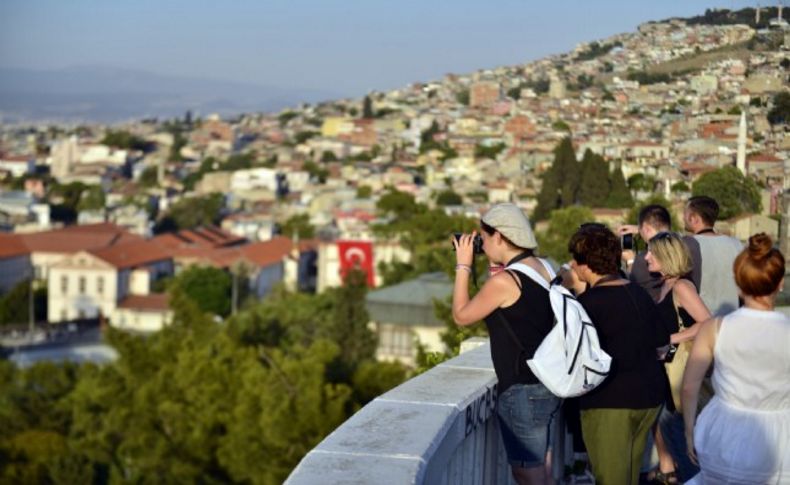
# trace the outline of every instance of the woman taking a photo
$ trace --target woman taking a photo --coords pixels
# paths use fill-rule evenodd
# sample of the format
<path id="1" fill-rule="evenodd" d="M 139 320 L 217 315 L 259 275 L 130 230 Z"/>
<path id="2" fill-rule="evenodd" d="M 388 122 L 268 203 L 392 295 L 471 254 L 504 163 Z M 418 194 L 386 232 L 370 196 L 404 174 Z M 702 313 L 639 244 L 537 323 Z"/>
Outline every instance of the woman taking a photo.
<path id="1" fill-rule="evenodd" d="M 782 288 L 785 272 L 785 258 L 772 244 L 770 237 L 764 234 L 756 234 L 749 239 L 749 245 L 734 261 L 734 276 L 745 306 L 725 316 L 710 320 L 702 324 L 694 343 L 683 381 L 682 396 L 686 440 L 691 458 L 699 461 L 701 473 L 688 483 L 721 484 L 734 483 L 777 484 L 790 482 L 790 339 L 790 318 L 775 310 L 775 299 Z M 701 384 L 712 361 L 714 367 L 712 378 L 715 395 L 701 413 L 695 427 L 695 414 Z"/>
<path id="2" fill-rule="evenodd" d="M 656 435 L 656 444 L 659 457 L 660 472 L 657 476 L 657 481 L 665 483 L 675 483 L 687 480 L 696 474 L 699 470 L 688 458 L 683 433 L 683 419 L 681 415 L 680 394 L 681 381 L 693 339 L 700 327 L 700 323 L 711 317 L 710 313 L 698 294 L 695 285 L 684 277 L 692 271 L 692 261 L 688 248 L 680 236 L 671 232 L 660 232 L 650 239 L 645 258 L 649 272 L 661 274 L 663 282 L 657 303 L 660 315 L 671 334 L 670 361 L 666 364 L 671 396 L 667 396 L 667 405 L 661 414 Z"/>
<path id="3" fill-rule="evenodd" d="M 453 240 L 457 260 L 453 298 L 452 313 L 456 324 L 466 326 L 484 319 L 489 332 L 492 359 L 498 380 L 497 414 L 503 441 L 514 478 L 520 484 L 535 484 L 552 483 L 548 462 L 549 440 L 554 416 L 561 402 L 535 377 L 526 364 L 553 325 L 554 319 L 547 290 L 523 274 L 512 270 L 499 271 L 488 279 L 477 294 L 470 301 L 468 289 L 474 256 L 473 242 L 477 234 L 474 232 Z M 521 210 L 513 204 L 500 204 L 491 208 L 481 219 L 482 249 L 489 261 L 489 266 L 508 265 L 518 262 L 528 265 L 548 282 L 552 279 L 543 262 L 532 253 L 537 245 L 531 226 Z"/>
<path id="4" fill-rule="evenodd" d="M 596 328 L 602 349 L 612 357 L 612 366 L 606 380 L 592 391 L 578 398 L 581 411 L 582 436 L 587 449 L 596 483 L 604 485 L 637 484 L 643 454 L 648 434 L 656 419 L 667 392 L 664 371 L 657 357 L 657 348 L 667 346 L 670 335 L 656 315 L 655 304 L 645 290 L 620 276 L 619 271 L 621 248 L 619 238 L 606 227 L 599 224 L 585 224 L 572 237 L 568 247 L 572 256 L 571 271 L 567 273 L 566 284 L 576 290 L 579 302 L 583 305 Z"/>

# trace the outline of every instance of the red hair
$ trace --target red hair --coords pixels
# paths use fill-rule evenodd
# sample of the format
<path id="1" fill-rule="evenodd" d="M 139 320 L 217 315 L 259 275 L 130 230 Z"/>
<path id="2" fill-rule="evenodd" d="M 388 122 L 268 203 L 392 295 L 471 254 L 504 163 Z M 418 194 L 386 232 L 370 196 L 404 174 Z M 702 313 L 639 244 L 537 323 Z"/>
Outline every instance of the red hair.
<path id="1" fill-rule="evenodd" d="M 779 250 L 773 247 L 773 240 L 763 232 L 749 237 L 749 246 L 741 252 L 735 260 L 733 267 L 736 283 L 743 293 L 750 296 L 760 296 L 769 295 L 776 291 L 785 274 L 785 258 Z"/>

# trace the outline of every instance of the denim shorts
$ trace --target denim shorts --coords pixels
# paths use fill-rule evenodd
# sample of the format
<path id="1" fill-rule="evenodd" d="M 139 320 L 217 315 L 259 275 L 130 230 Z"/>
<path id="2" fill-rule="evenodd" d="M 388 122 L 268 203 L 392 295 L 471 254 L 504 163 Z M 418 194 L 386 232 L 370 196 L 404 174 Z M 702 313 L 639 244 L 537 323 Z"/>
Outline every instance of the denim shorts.
<path id="1" fill-rule="evenodd" d="M 514 384 L 498 397 L 497 412 L 502 437 L 510 466 L 528 468 L 543 465 L 549 445 L 556 414 L 560 407 L 561 401 L 548 390 L 543 384 Z"/>

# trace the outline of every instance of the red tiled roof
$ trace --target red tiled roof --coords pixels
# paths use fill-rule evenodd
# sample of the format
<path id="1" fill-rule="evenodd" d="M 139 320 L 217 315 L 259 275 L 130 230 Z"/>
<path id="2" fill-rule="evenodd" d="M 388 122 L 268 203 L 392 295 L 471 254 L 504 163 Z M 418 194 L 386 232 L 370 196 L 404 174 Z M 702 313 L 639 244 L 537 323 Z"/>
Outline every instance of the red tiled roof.
<path id="1" fill-rule="evenodd" d="M 118 306 L 120 308 L 147 311 L 164 311 L 169 310 L 169 298 L 167 294 L 134 295 L 129 295 L 120 302 Z"/>
<path id="2" fill-rule="evenodd" d="M 132 268 L 145 265 L 159 261 L 166 260 L 171 258 L 170 252 L 160 246 L 151 240 L 142 240 L 123 244 L 119 244 L 91 251 L 91 253 L 119 269 Z"/>
<path id="3" fill-rule="evenodd" d="M 227 268 L 238 262 L 247 263 L 259 268 L 278 263 L 288 256 L 293 248 L 293 242 L 288 238 L 276 235 L 273 239 L 239 246 L 216 248 L 179 248 L 171 251 L 173 258 L 186 263 L 204 264 L 222 268 Z M 315 249 L 315 241 L 299 241 L 298 247 L 300 251 Z"/>
<path id="4" fill-rule="evenodd" d="M 775 163 L 782 162 L 783 160 L 772 155 L 768 154 L 757 154 L 748 157 L 748 162 Z"/>
<path id="5" fill-rule="evenodd" d="M 61 229 L 19 235 L 31 252 L 75 253 L 79 251 L 91 251 L 113 245 L 137 241 L 143 241 L 142 237 L 130 233 L 124 228 L 111 223 L 99 223 L 101 224 L 80 225 L 68 226 Z"/>
<path id="6" fill-rule="evenodd" d="M 0 234 L 0 259 L 12 258 L 28 254 L 31 252 L 30 251 L 25 243 L 23 238 L 18 235 L 12 234 Z"/>
<path id="7" fill-rule="evenodd" d="M 153 238 L 151 240 L 164 247 L 172 250 L 176 249 L 194 247 L 214 248 L 238 244 L 244 241 L 245 239 L 213 226 L 209 226 L 175 232 L 162 234 Z"/>

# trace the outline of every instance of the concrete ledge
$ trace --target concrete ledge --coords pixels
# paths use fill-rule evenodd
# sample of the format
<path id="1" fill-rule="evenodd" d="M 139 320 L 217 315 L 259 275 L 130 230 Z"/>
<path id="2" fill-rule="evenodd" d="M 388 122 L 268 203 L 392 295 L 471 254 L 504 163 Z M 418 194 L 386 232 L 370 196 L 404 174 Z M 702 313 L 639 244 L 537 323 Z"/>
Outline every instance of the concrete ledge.
<path id="1" fill-rule="evenodd" d="M 449 463 L 460 444 L 491 417 L 496 403 L 496 379 L 490 357 L 489 345 L 485 344 L 446 362 L 408 381 L 377 398 L 350 418 L 328 436 L 304 458 L 286 481 L 290 485 L 317 484 L 379 483 L 433 483 L 443 476 Z"/>

